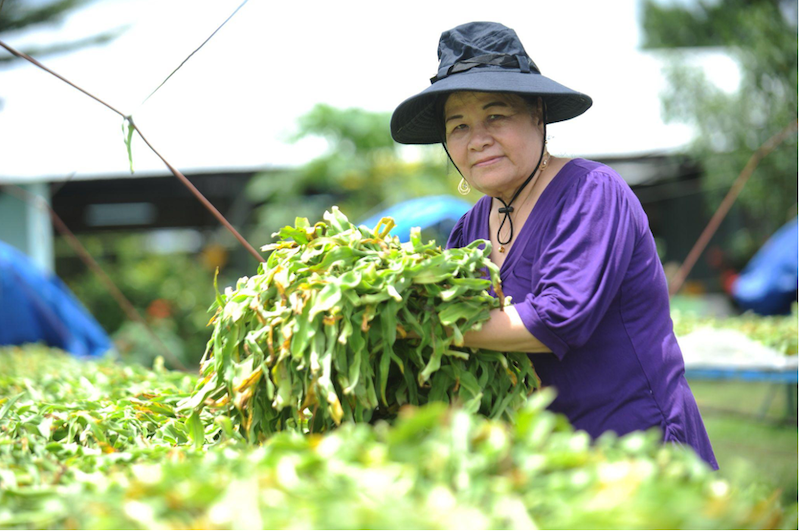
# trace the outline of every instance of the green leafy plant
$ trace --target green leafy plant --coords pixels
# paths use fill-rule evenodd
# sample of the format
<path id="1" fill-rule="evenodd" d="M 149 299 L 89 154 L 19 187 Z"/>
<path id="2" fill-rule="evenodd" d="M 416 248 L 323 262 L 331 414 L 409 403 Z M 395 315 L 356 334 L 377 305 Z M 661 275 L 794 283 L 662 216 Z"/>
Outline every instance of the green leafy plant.
<path id="1" fill-rule="evenodd" d="M 739 485 L 722 480 L 688 448 L 663 444 L 657 431 L 633 433 L 621 438 L 609 434 L 592 443 L 584 432 L 574 430 L 564 418 L 545 409 L 553 394 L 549 389 L 536 393 L 508 420 L 487 418 L 441 402 L 402 409 L 394 423 L 348 423 L 326 434 L 277 433 L 259 445 L 248 444 L 230 424 L 205 412 L 183 416 L 174 413 L 175 402 L 190 395 L 196 376 L 105 361 L 80 361 L 52 348 L 0 348 L 0 527 L 23 529 L 288 529 L 454 529 L 704 529 L 797 528 L 797 506 L 780 507 L 775 494 L 757 484 Z"/>
<path id="2" fill-rule="evenodd" d="M 206 407 L 232 418 L 251 441 L 288 428 L 323 432 L 345 421 L 364 422 L 393 417 L 403 404 L 420 405 L 432 401 L 461 402 L 467 410 L 496 418 L 510 416 L 539 384 L 530 361 L 525 354 L 462 349 L 464 333 L 488 319 L 490 310 L 503 304 L 497 267 L 489 260 L 489 242 L 478 241 L 462 249 L 443 250 L 433 242 L 423 243 L 417 231 L 406 245 L 387 235 L 395 222 L 385 217 L 374 230 L 354 226 L 335 206 L 324 217 L 325 221 L 311 225 L 304 217 L 279 231 L 280 241 L 264 249 L 274 251 L 254 276 L 240 279 L 235 288 L 218 295 L 214 331 L 201 367 L 203 378 L 193 396 L 182 404 L 186 409 L 198 411 Z M 490 297 L 485 291 L 493 285 L 500 298 Z"/>

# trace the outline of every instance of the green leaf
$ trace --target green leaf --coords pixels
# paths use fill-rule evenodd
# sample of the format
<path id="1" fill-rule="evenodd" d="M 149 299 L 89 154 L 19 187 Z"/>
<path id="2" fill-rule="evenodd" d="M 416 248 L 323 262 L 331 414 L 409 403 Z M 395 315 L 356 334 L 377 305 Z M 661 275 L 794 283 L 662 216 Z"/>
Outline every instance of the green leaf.
<path id="1" fill-rule="evenodd" d="M 337 284 L 332 282 L 325 285 L 321 291 L 313 299 L 313 304 L 308 318 L 313 319 L 317 314 L 331 310 L 341 299 L 342 293 L 341 287 Z"/>
<path id="2" fill-rule="evenodd" d="M 389 406 L 386 398 L 386 389 L 388 381 L 392 353 L 391 348 L 384 348 L 380 358 L 379 370 L 380 390 L 381 401 L 382 401 L 384 405 Z"/>
<path id="3" fill-rule="evenodd" d="M 10 410 L 18 399 L 22 397 L 25 393 L 24 392 L 13 396 L 4 400 L 4 403 L 2 409 L 0 409 L 0 420 L 2 420 Z"/>
<path id="4" fill-rule="evenodd" d="M 469 320 L 477 313 L 481 312 L 484 308 L 479 304 L 468 302 L 459 302 L 453 304 L 447 305 L 444 309 L 439 312 L 439 319 L 442 324 L 446 326 L 452 325 L 460 320 Z"/>
<path id="5" fill-rule="evenodd" d="M 134 130 L 133 121 L 132 116 L 126 116 L 123 122 L 122 127 L 123 134 L 129 161 L 130 171 L 132 175 L 134 172 L 132 154 L 132 138 Z"/>
<path id="6" fill-rule="evenodd" d="M 196 448 L 202 448 L 205 442 L 205 434 L 204 427 L 199 414 L 195 409 L 186 421 L 187 432 L 190 439 Z"/>

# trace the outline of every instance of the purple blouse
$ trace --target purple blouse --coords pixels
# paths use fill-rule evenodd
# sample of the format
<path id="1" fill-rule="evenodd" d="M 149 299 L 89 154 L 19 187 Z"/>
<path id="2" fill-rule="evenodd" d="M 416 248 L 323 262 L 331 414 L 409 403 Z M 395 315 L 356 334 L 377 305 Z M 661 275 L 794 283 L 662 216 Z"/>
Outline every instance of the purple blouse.
<path id="1" fill-rule="evenodd" d="M 689 445 L 714 469 L 718 468 L 701 416 L 684 374 L 684 362 L 672 328 L 666 280 L 646 216 L 635 194 L 615 171 L 600 163 L 576 158 L 567 163 L 545 189 L 516 238 L 500 270 L 504 294 L 509 296 L 529 332 L 552 350 L 552 354 L 529 354 L 543 385 L 555 388 L 558 394 L 550 409 L 566 415 L 573 425 L 595 437 L 610 429 L 620 435 L 659 426 L 666 441 Z M 489 239 L 489 221 L 492 199 L 486 195 L 456 223 L 446 247 L 462 247 L 477 239 Z"/>

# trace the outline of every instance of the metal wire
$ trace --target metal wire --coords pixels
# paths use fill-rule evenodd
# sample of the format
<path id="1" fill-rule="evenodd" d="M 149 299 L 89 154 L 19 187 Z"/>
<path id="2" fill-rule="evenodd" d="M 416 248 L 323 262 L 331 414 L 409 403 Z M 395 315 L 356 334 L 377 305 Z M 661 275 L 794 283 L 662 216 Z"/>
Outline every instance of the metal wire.
<path id="1" fill-rule="evenodd" d="M 142 105 L 152 96 L 197 52 L 238 12 L 249 0 L 244 0 L 222 24 L 199 46 L 186 57 L 161 83 L 142 101 Z"/>
<path id="2" fill-rule="evenodd" d="M 151 150 L 161 159 L 174 176 L 178 178 L 218 221 L 229 230 L 238 241 L 260 262 L 266 261 L 241 235 L 195 186 L 179 171 L 166 160 L 146 139 L 139 128 L 135 125 L 131 116 L 123 113 L 104 101 L 46 67 L 35 59 L 23 53 L 0 41 L 0 47 L 4 48 L 14 55 L 28 61 L 80 91 L 124 118 Z"/>

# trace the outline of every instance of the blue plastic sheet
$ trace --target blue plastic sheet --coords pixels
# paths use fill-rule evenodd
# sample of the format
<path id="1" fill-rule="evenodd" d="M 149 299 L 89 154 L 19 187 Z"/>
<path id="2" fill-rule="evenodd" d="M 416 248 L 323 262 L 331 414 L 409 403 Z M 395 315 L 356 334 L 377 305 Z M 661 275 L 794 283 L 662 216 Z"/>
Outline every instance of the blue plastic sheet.
<path id="1" fill-rule="evenodd" d="M 25 254 L 0 240 L 0 345 L 20 345 L 28 343 L 41 343 L 64 350 L 78 356 L 100 356 L 112 348 L 111 340 L 99 324 L 56 275 L 44 274 Z"/>
<path id="2" fill-rule="evenodd" d="M 737 304 L 744 310 L 750 310 L 762 315 L 789 314 L 793 302 L 797 300 L 798 278 L 798 219 L 796 218 L 777 231 L 753 257 L 732 285 L 732 295 Z"/>
<path id="3" fill-rule="evenodd" d="M 401 242 L 409 241 L 410 228 L 419 226 L 422 230 L 442 224 L 449 225 L 448 230 L 472 207 L 472 203 L 447 195 L 417 198 L 399 203 L 390 207 L 384 211 L 369 218 L 359 224 L 372 228 L 379 222 L 382 217 L 392 217 L 395 221 L 396 225 L 389 234 L 397 236 Z"/>

